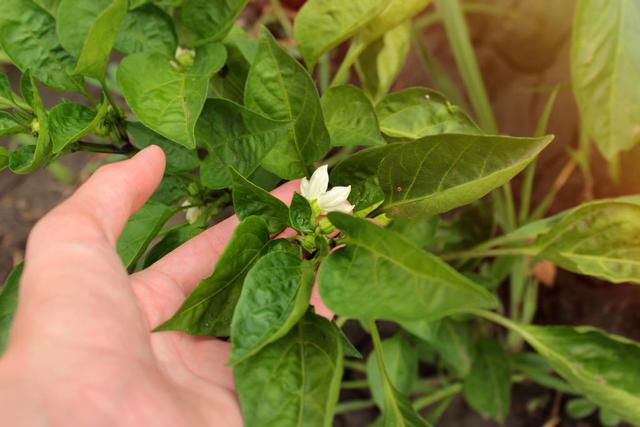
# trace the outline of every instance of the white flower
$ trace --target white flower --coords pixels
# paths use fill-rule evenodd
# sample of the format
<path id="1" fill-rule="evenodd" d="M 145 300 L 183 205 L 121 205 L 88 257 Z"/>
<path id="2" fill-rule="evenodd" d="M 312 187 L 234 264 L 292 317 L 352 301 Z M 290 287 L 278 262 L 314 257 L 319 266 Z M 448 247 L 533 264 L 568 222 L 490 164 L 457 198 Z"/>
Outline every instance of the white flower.
<path id="1" fill-rule="evenodd" d="M 185 217 L 188 223 L 191 224 L 195 223 L 200 216 L 204 210 L 200 207 L 190 207 L 191 205 L 189 201 L 185 201 L 182 205 L 182 207 L 189 207 L 187 210 L 186 209 Z"/>
<path id="2" fill-rule="evenodd" d="M 353 206 L 347 200 L 351 190 L 351 186 L 337 186 L 328 191 L 329 178 L 327 165 L 323 165 L 314 172 L 310 179 L 302 178 L 300 186 L 301 195 L 313 204 L 313 201 L 323 214 L 334 211 L 349 213 L 353 211 Z"/>

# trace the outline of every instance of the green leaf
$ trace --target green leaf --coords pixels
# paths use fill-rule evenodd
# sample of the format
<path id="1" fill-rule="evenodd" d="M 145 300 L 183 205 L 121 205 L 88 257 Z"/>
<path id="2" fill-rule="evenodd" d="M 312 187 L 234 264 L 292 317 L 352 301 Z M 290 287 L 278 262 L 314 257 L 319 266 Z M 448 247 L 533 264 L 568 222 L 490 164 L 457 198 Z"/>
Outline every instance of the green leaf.
<path id="1" fill-rule="evenodd" d="M 599 406 L 608 409 L 632 424 L 640 424 L 640 366 L 637 362 L 640 358 L 640 344 L 622 337 L 608 334 L 596 328 L 586 327 L 548 326 L 525 325 L 514 322 L 494 313 L 477 311 L 476 313 L 515 331 L 540 354 L 545 357 L 555 371 L 574 387 L 576 391 Z"/>
<path id="2" fill-rule="evenodd" d="M 392 337 L 382 341 L 382 349 L 384 357 L 384 364 L 389 381 L 398 392 L 404 395 L 408 395 L 411 391 L 418 377 L 418 354 L 416 348 L 411 344 L 406 335 L 401 332 L 396 334 Z M 371 353 L 368 358 L 366 366 L 367 378 L 373 399 L 379 408 L 384 409 L 384 402 L 385 398 L 384 394 L 383 383 L 375 354 Z"/>
<path id="3" fill-rule="evenodd" d="M 229 336 L 233 312 L 241 292 L 243 282 L 246 275 L 259 257 L 263 255 L 268 246 L 269 238 L 269 232 L 266 223 L 258 217 L 248 217 L 239 224 L 229 242 L 217 262 L 215 270 L 211 276 L 203 281 L 193 290 L 173 317 L 155 329 L 155 331 L 175 330 L 201 336 Z"/>
<path id="4" fill-rule="evenodd" d="M 220 0 L 216 1 L 204 0 L 185 0 L 182 6 L 182 19 L 185 26 L 195 34 L 203 41 L 218 41 L 224 38 L 231 29 L 239 15 L 249 0 Z"/>
<path id="5" fill-rule="evenodd" d="M 597 405 L 587 399 L 581 398 L 574 398 L 566 403 L 565 407 L 565 411 L 570 418 L 576 419 L 580 419 L 588 417 L 596 411 Z"/>
<path id="6" fill-rule="evenodd" d="M 390 216 L 414 218 L 431 216 L 469 203 L 482 197 L 492 190 L 507 182 L 527 165 L 552 140 L 551 136 L 539 138 L 520 138 L 497 136 L 447 134 L 430 136 L 411 142 L 390 144 L 363 150 L 343 161 L 332 171 L 331 177 L 333 185 L 352 185 L 354 194 L 350 199 L 362 197 L 362 183 L 374 181 L 385 194 L 385 201 L 379 209 Z"/>
<path id="7" fill-rule="evenodd" d="M 470 372 L 465 378 L 463 390 L 466 401 L 477 411 L 484 416 L 490 417 L 502 424 L 509 413 L 511 388 L 511 373 L 508 355 L 498 342 L 494 340 L 484 340 L 479 343 L 477 353 Z"/>
<path id="8" fill-rule="evenodd" d="M 127 11 L 127 0 L 114 0 L 111 4 L 99 14 L 92 26 L 84 42 L 82 50 L 79 56 L 75 72 L 103 81 L 105 77 L 105 72 L 111 51 L 116 38 L 116 34 Z"/>
<path id="9" fill-rule="evenodd" d="M 11 153 L 7 148 L 0 146 L 0 171 L 6 169 L 9 165 L 11 154 Z"/>
<path id="10" fill-rule="evenodd" d="M 315 276 L 312 264 L 289 252 L 273 252 L 259 259 L 246 276 L 240 296 L 234 312 L 231 328 L 232 349 L 230 359 L 230 364 L 237 364 L 258 353 L 262 348 L 284 336 L 291 330 L 307 311 Z"/>
<path id="11" fill-rule="evenodd" d="M 614 283 L 632 282 L 640 285 L 640 247 L 639 243 L 640 229 L 640 201 L 627 198 L 620 198 L 593 202 L 575 208 L 554 218 L 554 224 L 547 233 L 538 238 L 535 245 L 540 251 L 538 256 L 551 261 L 563 268 L 578 273 L 599 277 Z"/>
<path id="12" fill-rule="evenodd" d="M 296 230 L 303 233 L 311 233 L 315 228 L 315 218 L 313 214 L 313 210 L 307 199 L 296 192 L 293 195 L 290 207 L 289 208 L 289 225 Z"/>
<path id="13" fill-rule="evenodd" d="M 416 87 L 389 94 L 375 107 L 379 118 L 381 131 L 390 137 L 413 140 L 432 135 L 453 133 L 464 134 L 482 134 L 482 132 L 463 110 L 452 104 L 441 94 L 429 89 Z"/>
<path id="14" fill-rule="evenodd" d="M 42 103 L 37 87 L 32 75 L 28 71 L 24 73 L 21 81 L 23 89 L 23 97 L 29 100 L 36 114 L 36 119 L 38 124 L 37 137 L 34 145 L 25 145 L 20 147 L 13 152 L 10 158 L 9 168 L 16 174 L 26 174 L 35 170 L 44 164 L 48 159 L 51 153 L 51 145 L 48 126 L 48 121 L 47 114 Z"/>
<path id="15" fill-rule="evenodd" d="M 197 168 L 200 163 L 196 152 L 177 145 L 138 122 L 127 122 L 127 128 L 128 132 L 133 138 L 132 143 L 137 148 L 142 149 L 151 145 L 157 145 L 164 151 L 166 160 L 166 173 L 172 174 L 183 172 L 190 172 Z"/>
<path id="16" fill-rule="evenodd" d="M 117 250 L 123 263 L 127 269 L 133 266 L 159 232 L 166 221 L 175 213 L 174 209 L 156 201 L 150 200 L 137 212 L 129 219 L 120 236 L 117 242 Z"/>
<path id="17" fill-rule="evenodd" d="M 173 205 L 188 195 L 188 186 L 191 181 L 187 178 L 176 175 L 165 175 L 153 194 L 150 199 L 167 205 Z"/>
<path id="18" fill-rule="evenodd" d="M 217 96 L 228 99 L 239 104 L 243 104 L 245 83 L 249 72 L 250 66 L 254 59 L 257 52 L 258 44 L 258 40 L 249 37 L 249 35 L 236 26 L 223 41 L 228 53 L 228 58 L 223 71 L 214 76 L 211 81 L 211 86 L 212 90 Z"/>
<path id="19" fill-rule="evenodd" d="M 75 61 L 62 47 L 56 36 L 54 18 L 30 0 L 1 0 L 0 5 L 0 44 L 13 63 L 23 71 L 30 70 L 37 79 L 50 87 L 61 90 L 77 90 L 82 84 L 82 79 L 70 76 L 69 71 L 75 65 Z"/>
<path id="20" fill-rule="evenodd" d="M 120 28 L 116 36 L 114 44 L 114 48 L 119 51 L 126 54 L 130 54 L 146 52 L 157 52 L 168 57 L 173 57 L 176 51 L 177 45 L 177 35 L 171 17 L 166 14 L 163 10 L 156 6 L 149 4 L 133 10 L 129 10 L 122 21 Z"/>
<path id="21" fill-rule="evenodd" d="M 8 108 L 14 106 L 16 102 L 15 98 L 8 76 L 4 73 L 0 71 L 0 108 Z M 0 35 L 2 30 L 0 29 Z"/>
<path id="22" fill-rule="evenodd" d="M 332 0 L 308 0 L 297 14 L 294 27 L 294 36 L 300 51 L 309 69 L 313 68 L 319 57 L 353 35 L 373 18 L 382 12 L 391 0 L 354 0 L 350 1 Z"/>
<path id="23" fill-rule="evenodd" d="M 405 64 L 411 45 L 411 21 L 407 20 L 389 31 L 368 46 L 359 56 L 356 67 L 366 93 L 374 100 L 379 100 L 389 91 Z"/>
<path id="24" fill-rule="evenodd" d="M 0 136 L 4 136 L 13 135 L 19 133 L 26 133 L 27 130 L 18 123 L 13 117 L 10 113 L 4 111 L 0 111 Z"/>
<path id="25" fill-rule="evenodd" d="M 188 70 L 177 70 L 177 65 L 161 54 L 155 52 L 130 54 L 118 66 L 117 79 L 128 104 L 141 122 L 146 126 L 165 137 L 191 149 L 196 148 L 195 133 L 196 122 L 203 108 L 207 95 L 209 78 L 223 66 L 226 59 L 226 51 L 221 44 L 204 45 L 197 50 L 193 66 Z"/>
<path id="26" fill-rule="evenodd" d="M 321 101 L 327 128 L 329 133 L 332 146 L 382 145 L 386 143 L 380 133 L 374 108 L 369 100 L 359 88 L 351 85 L 344 85 L 328 89 L 323 95 Z"/>
<path id="27" fill-rule="evenodd" d="M 578 0 L 574 17 L 571 53 L 571 75 L 573 89 L 581 115 L 581 121 L 586 131 L 595 141 L 601 152 L 610 161 L 621 151 L 629 149 L 640 142 L 640 88 L 637 83 L 638 69 L 640 62 L 640 41 L 637 30 L 640 25 L 640 2 L 633 0 L 612 1 L 604 0 Z"/>
<path id="28" fill-rule="evenodd" d="M 274 120 L 289 121 L 289 137 L 280 140 L 262 162 L 263 167 L 285 179 L 292 179 L 304 176 L 308 173 L 307 164 L 321 159 L 329 149 L 329 135 L 325 126 L 321 107 L 316 87 L 311 78 L 304 68 L 281 47 L 267 30 L 263 30 L 256 56 L 248 75 L 245 90 L 245 106 Z"/>
<path id="29" fill-rule="evenodd" d="M 395 219 L 386 227 L 389 229 L 404 236 L 406 238 L 411 241 L 417 246 L 424 248 L 431 244 L 433 242 L 441 220 L 437 214 L 431 217 L 415 219 Z"/>
<path id="30" fill-rule="evenodd" d="M 88 1 L 66 0 L 61 0 L 56 15 L 56 27 L 55 31 L 64 49 L 76 58 L 80 57 L 86 39 L 99 15 L 112 4 L 112 0 L 96 0 Z"/>
<path id="31" fill-rule="evenodd" d="M 400 235 L 365 220 L 334 212 L 327 215 L 332 223 L 346 234 L 345 246 L 334 251 L 321 266 L 319 276 L 319 288 L 323 301 L 336 314 L 359 319 L 383 319 L 401 321 L 436 319 L 472 307 L 496 306 L 497 300 L 485 290 L 458 273 L 438 258 L 424 251 Z"/>
<path id="32" fill-rule="evenodd" d="M 247 180 L 233 169 L 231 169 L 232 187 L 232 194 L 235 213 L 241 220 L 253 215 L 260 216 L 266 223 L 270 234 L 276 234 L 283 230 L 288 224 L 288 207 L 280 200 L 254 184 Z"/>
<path id="33" fill-rule="evenodd" d="M 53 153 L 58 153 L 62 151 L 70 144 L 77 141 L 88 134 L 98 126 L 107 113 L 109 108 L 109 103 L 104 101 L 96 111 L 83 105 L 71 102 L 64 102 L 56 106 L 50 110 L 48 119 L 49 131 L 53 145 Z"/>
<path id="34" fill-rule="evenodd" d="M 33 2 L 46 11 L 52 16 L 56 17 L 56 12 L 58 7 L 61 0 L 33 0 Z"/>
<path id="35" fill-rule="evenodd" d="M 206 101 L 204 108 L 195 128 L 195 135 L 198 146 L 206 148 L 209 154 L 201 170 L 202 183 L 209 188 L 216 189 L 226 188 L 231 185 L 230 166 L 244 176 L 250 176 L 278 142 L 287 139 L 288 126 L 286 122 L 276 122 L 264 117 L 228 100 L 211 98 Z"/>
<path id="36" fill-rule="evenodd" d="M 599 420 L 602 425 L 606 427 L 613 427 L 618 425 L 621 421 L 620 417 L 614 413 L 606 409 L 602 408 L 599 411 Z"/>
<path id="37" fill-rule="evenodd" d="M 428 321 L 404 322 L 400 325 L 408 331 L 427 342 L 440 356 L 445 365 L 459 377 L 463 378 L 470 372 L 475 356 L 475 344 L 473 340 L 471 328 L 468 323 L 456 321 L 449 318 L 445 318 L 437 321 L 427 322 Z"/>
<path id="38" fill-rule="evenodd" d="M 7 346 L 10 330 L 18 302 L 19 284 L 23 269 L 25 263 L 20 263 L 11 271 L 0 291 L 0 355 L 5 351 Z"/>
<path id="39" fill-rule="evenodd" d="M 283 427 L 287 426 L 308 427 L 330 427 L 332 424 L 343 371 L 343 350 L 340 335 L 336 327 L 326 319 L 315 314 L 310 310 L 287 335 L 266 347 L 252 358 L 234 367 L 234 377 L 244 417 L 244 422 L 247 427 Z"/>
<path id="40" fill-rule="evenodd" d="M 173 229 L 166 233 L 159 242 L 148 251 L 144 258 L 144 263 L 143 268 L 147 268 L 178 247 L 203 231 L 204 227 L 196 222 L 192 224 L 186 224 L 183 226 Z"/>

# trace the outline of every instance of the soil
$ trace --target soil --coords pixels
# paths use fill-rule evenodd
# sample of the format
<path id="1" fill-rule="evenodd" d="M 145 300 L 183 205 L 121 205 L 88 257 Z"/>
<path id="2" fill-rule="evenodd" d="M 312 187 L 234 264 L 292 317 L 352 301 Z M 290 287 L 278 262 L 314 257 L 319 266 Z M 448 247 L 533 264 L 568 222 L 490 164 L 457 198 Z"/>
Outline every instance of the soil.
<path id="1" fill-rule="evenodd" d="M 574 1 L 541 2 L 528 0 L 496 0 L 487 2 L 509 9 L 508 17 L 485 14 L 469 14 L 472 37 L 487 88 L 502 132 L 514 135 L 531 135 L 550 90 L 559 83 L 561 88 L 548 130 L 557 136 L 555 141 L 542 155 L 538 163 L 533 201 L 541 200 L 570 160 L 569 149 L 577 146 L 578 124 L 577 109 L 569 88 L 570 27 Z M 536 324 L 592 325 L 640 341 L 640 287 L 629 285 L 612 285 L 598 280 L 559 271 L 553 285 L 541 287 Z M 0 281 L 7 275 L 11 267 L 21 260 L 29 231 L 38 218 L 70 193 L 74 186 L 60 183 L 44 170 L 28 176 L 17 176 L 6 171 L 0 173 Z M 587 187 L 578 168 L 571 173 L 550 209 L 551 214 L 571 207 L 590 197 L 600 198 L 640 192 L 640 152 L 639 148 L 626 153 L 622 158 L 620 179 L 616 184 L 609 178 L 605 161 L 593 150 L 591 158 L 594 180 L 592 188 Z M 580 421 L 569 420 L 560 410 L 558 423 L 550 422 L 554 414 L 554 394 L 529 383 L 514 386 L 512 411 L 505 425 L 511 427 L 600 426 L 596 416 Z M 459 398 L 454 401 L 439 422 L 439 426 L 478 427 L 498 425 L 481 418 L 467 407 L 463 400 Z M 423 37 L 438 59 L 462 87 L 442 26 L 437 24 L 424 31 Z M 412 52 L 394 90 L 412 86 L 431 86 L 431 80 L 424 74 L 417 56 Z M 337 417 L 336 426 L 363 426 L 374 420 L 377 415 L 376 410 L 364 410 Z M 75 154 L 64 159 L 63 163 L 81 180 L 83 168 L 91 157 L 85 154 Z M 354 322 L 348 322 L 347 330 L 357 346 L 366 354 L 369 350 L 365 335 Z M 547 403 L 533 412 L 526 411 L 527 402 L 532 398 L 546 395 Z M 366 399 L 368 395 L 349 390 L 343 397 L 350 399 Z M 6 66 L 2 66 L 16 82 L 17 73 Z M 58 95 L 47 93 L 48 100 L 52 102 Z M 301 2 L 290 0 L 285 4 L 297 4 Z M 520 185 L 517 177 L 514 188 Z"/>

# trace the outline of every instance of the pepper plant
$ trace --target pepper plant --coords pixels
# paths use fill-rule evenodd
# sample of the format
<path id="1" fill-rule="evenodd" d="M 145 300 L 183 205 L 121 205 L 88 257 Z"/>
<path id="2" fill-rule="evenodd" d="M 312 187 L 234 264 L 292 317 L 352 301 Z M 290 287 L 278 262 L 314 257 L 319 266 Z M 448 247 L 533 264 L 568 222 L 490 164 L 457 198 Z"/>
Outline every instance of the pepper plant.
<path id="1" fill-rule="evenodd" d="M 154 143 L 167 153 L 166 175 L 151 200 L 130 219 L 117 245 L 123 264 L 132 271 L 145 268 L 210 225 L 231 207 L 241 221 L 210 276 L 198 285 L 175 314 L 155 329 L 231 340 L 231 365 L 247 426 L 330 426 L 336 413 L 363 406 L 363 402 L 338 402 L 341 388 L 370 387 L 371 401 L 381 412 L 375 426 L 425 426 L 435 423 L 454 395 L 461 393 L 474 411 L 502 422 L 508 416 L 512 383 L 530 381 L 571 396 L 567 413 L 578 418 L 597 411 L 608 426 L 625 420 L 640 426 L 640 344 L 591 327 L 534 326 L 538 282 L 530 272 L 537 263 L 552 263 L 561 268 L 613 282 L 640 282 L 640 198 L 634 196 L 592 201 L 545 219 L 553 193 L 537 207 L 529 206 L 536 158 L 554 138 L 544 133 L 556 92 L 552 92 L 534 137 L 500 136 L 471 47 L 463 13 L 468 5 L 457 0 L 441 0 L 430 10 L 428 0 L 308 0 L 292 24 L 277 0 L 259 27 L 239 18 L 248 0 L 1 0 L 0 5 L 0 44 L 5 55 L 22 72 L 18 91 L 14 91 L 6 75 L 0 73 L 0 136 L 13 136 L 0 150 L 0 166 L 18 174 L 31 173 L 77 151 L 111 153 L 116 160 Z M 636 80 L 640 56 L 637 41 L 640 7 L 638 0 L 578 0 L 572 54 L 574 88 L 587 134 L 610 160 L 637 142 L 640 98 Z M 471 103 L 472 115 L 450 101 L 465 102 L 444 74 L 438 73 L 418 32 L 426 24 L 443 21 Z M 418 87 L 388 93 L 413 42 L 441 91 Z M 15 308 L 22 265 L 9 276 L 0 298 L 1 343 L 4 347 Z M 366 362 L 341 329 L 348 319 L 359 322 L 371 335 L 373 351 Z M 281 182 L 303 178 L 289 206 L 268 192 Z M 332 320 L 317 315 L 309 299 L 316 281 L 322 301 L 337 317 Z M 519 211 L 515 209 L 510 180 L 525 169 Z M 54 105 L 44 105 L 42 87 L 64 92 Z M 341 65 L 332 68 L 338 45 L 350 43 Z M 388 321 L 395 334 L 381 339 L 377 321 Z M 418 375 L 418 363 L 435 367 L 433 376 Z M 169 226 L 169 219 L 186 212 L 186 220 Z M 508 287 L 508 301 L 498 298 L 499 287 Z M 362 86 L 348 84 L 354 69 Z M 289 41 L 279 44 L 272 30 Z"/>

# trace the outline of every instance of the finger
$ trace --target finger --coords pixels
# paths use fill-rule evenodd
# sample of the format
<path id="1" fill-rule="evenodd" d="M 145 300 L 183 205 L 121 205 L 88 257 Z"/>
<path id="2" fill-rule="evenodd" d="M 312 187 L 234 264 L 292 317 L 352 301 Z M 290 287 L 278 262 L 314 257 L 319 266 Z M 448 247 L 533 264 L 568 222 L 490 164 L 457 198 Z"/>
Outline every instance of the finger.
<path id="1" fill-rule="evenodd" d="M 82 337 L 97 336 L 96 331 L 112 330 L 119 334 L 115 324 L 139 317 L 139 308 L 128 283 L 128 277 L 114 248 L 117 237 L 130 215 L 143 204 L 160 181 L 164 166 L 164 155 L 158 147 L 150 147 L 128 160 L 108 165 L 101 168 L 68 199 L 45 216 L 34 228 L 29 238 L 25 259 L 25 267 L 20 290 L 20 303 L 16 317 L 16 326 L 22 324 L 29 328 L 42 329 L 47 328 L 50 333 L 61 335 L 67 330 L 67 336 Z M 107 333 L 101 333 L 105 338 L 107 342 Z"/>
<path id="2" fill-rule="evenodd" d="M 207 230 L 176 249 L 144 271 L 137 274 L 139 278 L 143 278 L 147 271 L 152 271 L 170 277 L 181 287 L 184 294 L 188 293 L 201 281 L 212 273 L 217 260 L 221 254 L 239 222 L 238 218 L 234 215 Z M 290 204 L 294 192 L 299 190 L 299 181 L 295 180 L 287 183 L 274 190 L 272 194 L 287 204 Z"/>

